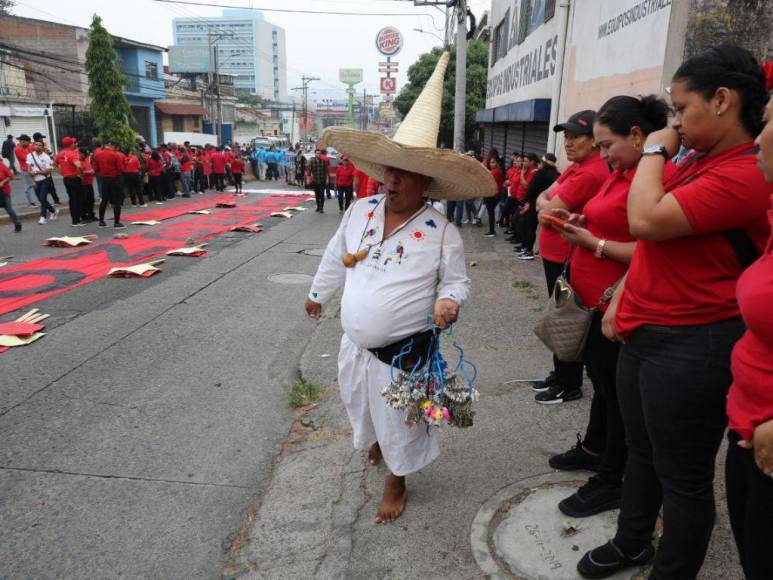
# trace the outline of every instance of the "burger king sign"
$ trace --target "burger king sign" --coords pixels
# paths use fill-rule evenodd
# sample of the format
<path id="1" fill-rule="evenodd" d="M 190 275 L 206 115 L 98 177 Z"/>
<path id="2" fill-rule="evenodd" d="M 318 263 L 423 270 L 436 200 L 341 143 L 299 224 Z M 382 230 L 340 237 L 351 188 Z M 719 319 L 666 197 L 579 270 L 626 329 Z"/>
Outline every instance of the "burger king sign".
<path id="1" fill-rule="evenodd" d="M 376 40 L 376 47 L 381 54 L 387 57 L 392 57 L 397 55 L 400 51 L 402 47 L 403 41 L 402 35 L 398 29 L 390 26 L 383 28 L 378 32 Z"/>

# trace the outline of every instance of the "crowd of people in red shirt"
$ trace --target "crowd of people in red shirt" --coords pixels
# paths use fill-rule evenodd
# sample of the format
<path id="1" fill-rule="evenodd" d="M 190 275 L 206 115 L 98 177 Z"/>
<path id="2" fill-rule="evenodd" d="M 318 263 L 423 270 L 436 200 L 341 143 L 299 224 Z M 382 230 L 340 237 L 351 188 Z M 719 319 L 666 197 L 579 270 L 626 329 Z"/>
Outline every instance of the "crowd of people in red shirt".
<path id="1" fill-rule="evenodd" d="M 32 139 L 27 135 L 20 135 L 13 152 L 24 181 L 25 191 L 30 205 L 37 205 L 30 196 L 33 190 L 40 206 L 40 224 L 45 224 L 47 219 L 56 219 L 58 213 L 47 197 L 52 196 L 55 204 L 60 204 L 52 177 L 55 169 L 61 174 L 67 191 L 72 227 L 79 227 L 98 220 L 100 227 L 106 227 L 105 216 L 108 205 L 112 206 L 114 228 L 124 228 L 120 218 L 125 197 L 128 193 L 133 206 L 147 207 L 146 201 L 161 204 L 177 195 L 190 198 L 192 193 L 203 194 L 209 189 L 224 191 L 227 182 L 233 185 L 237 193 L 242 191 L 245 164 L 239 147 L 224 147 L 163 144 L 155 150 L 138 140 L 136 149 L 121 149 L 116 143 L 95 141 L 92 150 L 80 146 L 75 138 L 63 137 L 60 151 L 52 158 L 45 143 L 45 137 L 37 132 Z M 15 231 L 21 231 L 21 224 L 11 204 L 10 185 L 14 173 L 4 164 L 0 162 L 0 184 L 5 208 L 15 225 Z M 94 181 L 97 185 L 99 197 L 95 195 Z"/>
<path id="2" fill-rule="evenodd" d="M 491 236 L 495 235 L 495 211 L 522 259 L 533 259 L 534 232 L 539 224 L 539 250 L 550 295 L 560 278 L 592 316 L 581 362 L 554 359 L 554 368 L 545 380 L 527 382 L 543 405 L 581 398 L 584 368 L 594 389 L 587 429 L 574 448 L 549 458 L 550 467 L 563 470 L 587 469 L 597 473 L 557 507 L 568 517 L 581 518 L 619 507 L 617 533 L 609 542 L 586 553 L 576 566 L 583 577 L 606 578 L 625 568 L 654 563 L 649 578 L 695 579 L 705 558 L 715 521 L 714 474 L 716 455 L 729 424 L 725 473 L 728 510 L 745 577 L 759 580 L 773 578 L 773 394 L 773 122 L 773 103 L 767 99 L 773 81 L 748 51 L 732 45 L 719 45 L 684 61 L 670 84 L 671 107 L 655 95 L 610 97 L 597 111 L 580 111 L 553 129 L 563 132 L 568 167 L 559 175 L 553 156 L 515 155 L 508 171 L 495 151 L 489 153 L 488 165 L 503 194 L 487 201 Z M 656 548 L 653 542 L 659 514 L 663 530 Z"/>

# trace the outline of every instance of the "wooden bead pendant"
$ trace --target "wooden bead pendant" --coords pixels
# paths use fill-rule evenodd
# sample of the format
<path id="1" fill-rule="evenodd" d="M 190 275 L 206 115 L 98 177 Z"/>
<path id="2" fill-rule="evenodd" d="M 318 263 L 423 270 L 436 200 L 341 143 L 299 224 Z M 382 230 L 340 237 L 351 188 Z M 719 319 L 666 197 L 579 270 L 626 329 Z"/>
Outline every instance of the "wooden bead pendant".
<path id="1" fill-rule="evenodd" d="M 346 253 L 342 258 L 343 265 L 347 268 L 351 268 L 355 266 L 357 262 L 356 256 L 350 253 Z"/>

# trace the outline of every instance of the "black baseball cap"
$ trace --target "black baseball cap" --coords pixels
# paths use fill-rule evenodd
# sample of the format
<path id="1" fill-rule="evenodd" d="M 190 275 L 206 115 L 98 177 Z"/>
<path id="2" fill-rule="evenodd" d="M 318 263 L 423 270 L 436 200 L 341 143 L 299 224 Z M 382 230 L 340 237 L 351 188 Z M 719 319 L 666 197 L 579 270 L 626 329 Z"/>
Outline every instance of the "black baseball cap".
<path id="1" fill-rule="evenodd" d="M 21 141 L 31 141 L 31 138 L 26 134 L 21 134 L 17 139 Z"/>
<path id="2" fill-rule="evenodd" d="M 36 142 L 37 141 L 41 139 L 45 139 L 46 137 L 47 136 L 39 132 L 37 132 L 33 134 L 33 138 Z"/>
<path id="3" fill-rule="evenodd" d="M 593 133 L 593 124 L 595 120 L 596 112 L 592 110 L 585 110 L 572 114 L 566 122 L 557 125 L 553 127 L 554 132 L 570 131 L 577 134 L 592 135 Z"/>

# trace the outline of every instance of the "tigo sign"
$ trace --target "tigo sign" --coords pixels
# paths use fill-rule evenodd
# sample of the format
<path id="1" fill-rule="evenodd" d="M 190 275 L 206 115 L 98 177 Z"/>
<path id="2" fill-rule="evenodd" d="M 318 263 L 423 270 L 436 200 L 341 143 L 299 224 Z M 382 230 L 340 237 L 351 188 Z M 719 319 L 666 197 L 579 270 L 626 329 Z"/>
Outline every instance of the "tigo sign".
<path id="1" fill-rule="evenodd" d="M 402 47 L 403 41 L 402 35 L 398 29 L 390 26 L 381 29 L 377 35 L 376 42 L 376 46 L 379 52 L 385 56 L 390 57 L 397 55 L 400 51 Z"/>
<path id="2" fill-rule="evenodd" d="M 356 84 L 362 82 L 363 78 L 363 69 L 339 69 L 339 81 L 345 84 Z"/>

